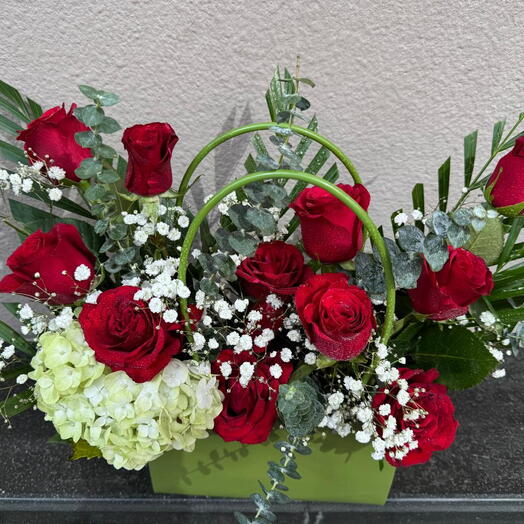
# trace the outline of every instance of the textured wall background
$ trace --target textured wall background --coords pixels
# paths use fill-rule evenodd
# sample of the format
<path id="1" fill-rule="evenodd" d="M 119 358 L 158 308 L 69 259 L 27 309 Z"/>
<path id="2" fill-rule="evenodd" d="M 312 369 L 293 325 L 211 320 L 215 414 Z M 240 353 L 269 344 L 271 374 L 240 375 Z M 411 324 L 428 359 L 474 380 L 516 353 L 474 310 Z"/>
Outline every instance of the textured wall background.
<path id="1" fill-rule="evenodd" d="M 263 95 L 276 63 L 293 67 L 298 52 L 302 57 L 302 73 L 316 80 L 317 86 L 308 96 L 320 118 L 321 131 L 348 151 L 365 179 L 371 183 L 373 215 L 384 222 L 399 205 L 409 205 L 411 187 L 415 181 L 424 181 L 434 189 L 436 169 L 450 153 L 455 153 L 453 167 L 458 189 L 462 175 L 462 137 L 475 129 L 480 129 L 480 153 L 486 155 L 493 121 L 505 116 L 513 118 L 523 108 L 522 63 L 524 4 L 513 1 L 456 0 L 367 2 L 340 0 L 306 2 L 298 0 L 256 2 L 223 0 L 180 1 L 176 0 L 29 1 L 3 0 L 0 27 L 0 77 L 48 106 L 81 99 L 75 84 L 87 83 L 119 93 L 124 101 L 112 113 L 125 126 L 157 120 L 170 121 L 181 138 L 172 160 L 176 176 L 180 176 L 194 153 L 224 128 L 239 122 L 242 114 L 254 120 L 267 120 Z M 218 167 L 221 176 L 230 175 L 229 167 L 246 144 L 238 144 L 236 149 L 223 149 Z M 206 193 L 214 189 L 210 165 Z"/>

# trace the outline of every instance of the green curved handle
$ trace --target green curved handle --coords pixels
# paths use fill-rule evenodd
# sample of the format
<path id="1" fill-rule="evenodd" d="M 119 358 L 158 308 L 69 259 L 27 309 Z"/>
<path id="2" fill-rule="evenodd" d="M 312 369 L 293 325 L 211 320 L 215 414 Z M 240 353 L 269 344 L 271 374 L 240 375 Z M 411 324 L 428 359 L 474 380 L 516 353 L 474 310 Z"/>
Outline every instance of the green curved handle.
<path id="1" fill-rule="evenodd" d="M 346 193 L 335 185 L 325 180 L 308 173 L 288 170 L 278 170 L 270 172 L 259 172 L 246 175 L 231 182 L 216 193 L 199 211 L 190 224 L 181 250 L 178 277 L 185 285 L 191 247 L 202 223 L 211 210 L 229 194 L 251 183 L 274 179 L 293 179 L 317 186 L 327 191 L 337 198 L 353 211 L 363 223 L 378 251 L 384 267 L 386 287 L 386 310 L 382 333 L 382 343 L 387 344 L 393 328 L 395 307 L 395 283 L 389 253 L 380 232 L 365 210 L 352 198 Z M 187 300 L 180 299 L 181 312 L 189 326 L 189 317 L 187 309 Z"/>
<path id="2" fill-rule="evenodd" d="M 261 123 L 255 123 L 233 129 L 221 134 L 201 149 L 191 162 L 183 176 L 178 189 L 177 205 L 181 206 L 192 176 L 197 167 L 210 152 L 216 147 L 230 139 L 247 133 L 269 129 L 273 127 L 279 127 L 285 129 L 290 129 L 295 133 L 309 138 L 322 145 L 337 157 L 346 168 L 351 175 L 355 183 L 362 183 L 361 179 L 355 167 L 350 160 L 342 151 L 339 147 L 324 137 L 308 129 L 296 125 L 284 124 L 280 124 L 273 122 L 265 122 Z"/>

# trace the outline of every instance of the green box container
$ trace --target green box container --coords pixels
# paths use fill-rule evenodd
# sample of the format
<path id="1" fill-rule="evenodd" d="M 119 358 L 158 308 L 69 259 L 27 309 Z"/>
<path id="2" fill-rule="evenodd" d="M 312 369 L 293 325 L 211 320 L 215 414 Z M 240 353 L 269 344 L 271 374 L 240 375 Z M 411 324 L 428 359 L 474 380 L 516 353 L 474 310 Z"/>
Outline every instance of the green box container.
<path id="1" fill-rule="evenodd" d="M 258 480 L 269 483 L 266 473 L 268 461 L 278 461 L 280 454 L 272 444 L 281 437 L 276 432 L 266 443 L 255 445 L 244 445 L 237 442 L 225 442 L 215 434 L 204 440 L 199 440 L 193 453 L 173 451 L 167 453 L 149 465 L 153 488 L 156 493 L 239 498 L 246 498 L 259 489 Z M 295 500 L 356 503 L 381 505 L 386 502 L 396 469 L 385 462 L 381 471 L 379 463 L 371 458 L 371 446 L 357 443 L 352 437 L 342 439 L 332 434 L 322 438 L 313 439 L 310 445 L 314 453 L 306 456 L 297 455 L 296 460 L 302 479 L 285 481 L 289 487 L 288 495 Z"/>

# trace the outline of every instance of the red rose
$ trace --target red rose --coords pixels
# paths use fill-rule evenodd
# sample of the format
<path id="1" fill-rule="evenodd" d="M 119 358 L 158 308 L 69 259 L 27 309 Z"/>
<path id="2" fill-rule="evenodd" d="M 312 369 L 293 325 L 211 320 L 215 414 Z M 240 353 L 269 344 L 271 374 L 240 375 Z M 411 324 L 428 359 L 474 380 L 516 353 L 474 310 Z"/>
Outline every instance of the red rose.
<path id="1" fill-rule="evenodd" d="M 87 293 L 94 276 L 95 257 L 85 245 L 76 227 L 72 225 L 60 223 L 55 225 L 49 232 L 45 233 L 39 230 L 28 236 L 24 241 L 10 256 L 6 262 L 12 273 L 5 276 L 0 282 L 0 293 L 14 293 L 34 298 L 48 303 L 52 305 L 71 304 Z M 75 270 L 82 265 L 88 269 L 82 268 L 89 277 L 78 280 L 75 277 Z M 76 277 L 86 276 L 81 274 Z"/>
<path id="2" fill-rule="evenodd" d="M 73 114 L 76 104 L 72 104 L 70 110 L 66 113 L 64 105 L 55 107 L 45 112 L 38 118 L 29 123 L 27 128 L 19 133 L 18 140 L 25 141 L 24 148 L 31 163 L 38 161 L 44 162 L 48 167 L 57 166 L 64 170 L 68 179 L 79 182 L 79 178 L 75 175 L 75 171 L 83 160 L 92 156 L 90 149 L 82 147 L 75 142 L 75 133 L 89 131 L 88 127 L 78 120 Z"/>
<path id="3" fill-rule="evenodd" d="M 141 300 L 135 300 L 134 295 L 140 288 L 131 286 L 122 286 L 104 292 L 99 295 L 96 304 L 84 304 L 79 319 L 86 341 L 95 354 L 95 358 L 115 371 L 123 370 L 136 382 L 141 383 L 153 379 L 182 348 L 183 336 L 181 332 L 183 328 L 183 322 L 167 324 L 160 315 L 154 314 L 150 311 L 147 304 Z"/>
<path id="4" fill-rule="evenodd" d="M 301 252 L 294 246 L 281 241 L 262 242 L 258 247 L 254 255 L 243 260 L 237 269 L 236 274 L 240 281 L 242 288 L 246 294 L 254 298 L 259 299 L 264 297 L 271 293 L 279 295 L 294 295 L 297 287 L 313 274 L 313 270 L 308 266 L 304 264 L 304 258 Z"/>
<path id="5" fill-rule="evenodd" d="M 326 263 L 334 263 L 346 261 L 352 259 L 363 246 L 363 228 L 362 223 L 353 212 L 343 203 L 325 190 L 318 187 L 304 189 L 290 206 L 297 214 L 300 220 L 303 244 L 305 250 L 311 258 Z M 353 186 L 349 185 L 339 184 L 338 187 L 354 199 L 366 211 L 370 202 L 370 196 L 367 190 L 363 185 L 357 184 Z"/>
<path id="6" fill-rule="evenodd" d="M 413 307 L 417 312 L 429 315 L 431 319 L 439 321 L 454 318 L 467 312 L 468 306 L 483 296 L 490 294 L 493 288 L 493 277 L 483 259 L 462 248 L 456 248 L 449 247 L 449 259 L 439 272 L 432 271 L 427 262 L 423 260 L 423 268 L 415 289 L 408 291 Z"/>
<path id="7" fill-rule="evenodd" d="M 143 125 L 136 125 L 126 129 L 123 134 L 122 142 L 129 155 L 125 184 L 129 192 L 144 196 L 154 196 L 165 192 L 171 188 L 172 182 L 171 157 L 173 148 L 179 140 L 172 127 L 166 123 L 152 123 Z"/>
<path id="8" fill-rule="evenodd" d="M 277 416 L 276 407 L 279 386 L 288 382 L 293 369 L 291 364 L 282 362 L 279 358 L 268 358 L 258 361 L 256 356 L 247 351 L 236 353 L 228 349 L 222 351 L 212 366 L 212 372 L 218 375 L 220 390 L 224 393 L 223 410 L 215 420 L 214 430 L 225 442 L 236 441 L 246 444 L 257 444 L 265 441 L 271 432 Z M 245 363 L 254 366 L 253 377 L 244 387 L 240 381 L 240 366 Z M 271 372 L 270 367 L 276 364 L 280 365 L 281 374 L 278 379 Z M 231 373 L 225 379 L 222 365 L 231 366 Z"/>
<path id="9" fill-rule="evenodd" d="M 326 273 L 313 276 L 298 288 L 295 297 L 296 309 L 308 337 L 320 352 L 335 360 L 347 360 L 356 357 L 366 346 L 376 325 L 372 304 L 365 291 L 355 285 L 349 285 L 347 276 L 340 273 Z"/>
<path id="10" fill-rule="evenodd" d="M 435 368 L 427 371 L 404 368 L 399 368 L 399 378 L 408 381 L 407 392 L 411 398 L 403 407 L 396 398 L 400 390 L 398 383 L 388 386 L 389 393 L 385 393 L 384 388 L 379 390 L 373 397 L 372 406 L 375 411 L 375 422 L 380 429 L 378 434 L 382 437 L 388 416 L 393 416 L 396 421 L 395 433 L 410 429 L 413 433 L 413 440 L 417 442 L 412 449 L 402 447 L 386 450 L 385 459 L 394 466 L 408 466 L 428 462 L 433 452 L 446 449 L 453 443 L 458 423 L 454 417 L 454 407 L 445 386 L 433 382 L 439 377 L 439 372 Z M 380 415 L 378 411 L 379 406 L 389 404 L 391 413 L 385 417 Z M 397 451 L 406 456 L 401 458 L 389 455 Z M 417 417 L 417 410 L 421 410 Z"/>
<path id="11" fill-rule="evenodd" d="M 515 216 L 524 213 L 524 135 L 516 140 L 514 148 L 508 153 L 500 159 L 486 186 L 486 195 L 491 204 L 503 214 L 510 216 Z M 517 206 L 511 210 L 505 208 L 511 206 Z"/>

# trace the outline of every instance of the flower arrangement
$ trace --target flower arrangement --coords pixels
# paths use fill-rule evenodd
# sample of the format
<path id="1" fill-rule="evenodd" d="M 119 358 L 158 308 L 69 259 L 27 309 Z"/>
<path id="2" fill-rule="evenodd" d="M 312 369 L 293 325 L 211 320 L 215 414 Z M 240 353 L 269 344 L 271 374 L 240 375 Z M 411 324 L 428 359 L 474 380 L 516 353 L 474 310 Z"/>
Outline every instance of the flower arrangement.
<path id="1" fill-rule="evenodd" d="M 0 151 L 8 164 L 0 173 L 0 185 L 11 213 L 2 220 L 19 234 L 21 244 L 6 260 L 10 272 L 0 282 L 0 291 L 17 301 L 2 304 L 21 322 L 21 334 L 6 324 L 0 323 L 2 398 L 0 412 L 9 426 L 14 415 L 35 406 L 55 426 L 58 439 L 71 443 L 74 458 L 102 457 L 116 468 L 140 469 L 169 450 L 198 453 L 198 441 L 214 433 L 225 441 L 253 445 L 264 443 L 278 426 L 288 434 L 274 445 L 282 458 L 269 462 L 269 480 L 252 498 L 257 507 L 254 519 L 236 513 L 239 523 L 275 521 L 273 505 L 288 502 L 286 479 L 300 479 L 296 456 L 309 454 L 312 435 L 329 433 L 367 445 L 374 460 L 400 467 L 423 463 L 453 443 L 458 424 L 448 390 L 473 387 L 488 377 L 504 377 L 503 361 L 524 346 L 524 247 L 519 241 L 524 207 L 524 112 L 508 131 L 504 120 L 494 125 L 490 158 L 476 171 L 477 131 L 464 138 L 464 187 L 456 204 L 449 203 L 450 158 L 439 169 L 436 208 L 429 208 L 423 184 L 413 186 L 413 210 L 393 212 L 390 231 L 377 227 L 366 212 L 372 197 L 350 159 L 332 142 L 317 133 L 318 119 L 304 116 L 311 104 L 301 92 L 315 85 L 310 79 L 277 70 L 266 96 L 271 121 L 246 125 L 220 135 L 197 154 L 174 190 L 171 157 L 179 137 L 168 123 L 134 125 L 121 134 L 127 160 L 105 141 L 106 135 L 120 133 L 120 125 L 105 112 L 120 100 L 115 94 L 83 85 L 79 89 L 90 100 L 85 106 L 58 106 L 46 111 L 8 84 L 0 82 L 1 129 L 23 143 L 23 149 L 0 140 Z M 254 152 L 245 158 L 245 173 L 206 199 L 201 208 L 192 210 L 186 198 L 203 159 L 228 139 L 252 132 Z"/>

